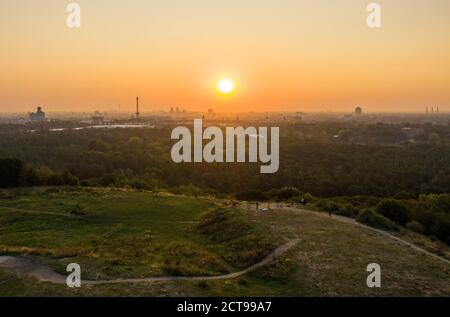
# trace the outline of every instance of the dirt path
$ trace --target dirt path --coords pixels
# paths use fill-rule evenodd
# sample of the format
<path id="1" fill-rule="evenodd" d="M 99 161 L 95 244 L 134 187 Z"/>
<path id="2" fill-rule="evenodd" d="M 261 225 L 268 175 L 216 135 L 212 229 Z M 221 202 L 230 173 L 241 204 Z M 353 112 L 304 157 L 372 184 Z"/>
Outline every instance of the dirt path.
<path id="1" fill-rule="evenodd" d="M 43 282 L 64 283 L 67 278 L 55 272 L 50 268 L 33 260 L 26 258 L 22 257 L 0 256 L 0 268 L 18 275 L 26 275 L 34 277 Z"/>
<path id="2" fill-rule="evenodd" d="M 127 283 L 142 283 L 155 282 L 178 281 L 206 281 L 217 280 L 234 279 L 250 273 L 270 263 L 276 258 L 281 256 L 295 246 L 301 240 L 297 239 L 294 239 L 279 247 L 261 261 L 241 271 L 224 275 L 216 276 L 182 277 L 171 276 L 135 279 L 123 279 L 103 280 L 95 281 L 83 280 L 81 284 L 88 285 L 116 284 Z M 42 282 L 49 282 L 59 284 L 66 284 L 66 277 L 57 273 L 50 268 L 33 260 L 22 257 L 0 256 L 0 268 L 19 275 L 27 275 L 35 278 Z"/>
<path id="3" fill-rule="evenodd" d="M 448 264 L 450 264 L 450 261 L 447 259 L 417 246 L 390 233 L 384 230 L 378 229 L 362 224 L 358 222 L 354 219 L 342 216 L 336 215 L 332 215 L 332 219 L 345 223 L 352 224 L 379 234 L 385 236 L 403 244 L 413 249 L 414 250 L 425 254 Z M 304 213 L 308 213 L 324 217 L 329 218 L 329 215 L 322 212 L 311 211 L 295 208 L 290 209 L 285 210 L 291 210 Z"/>

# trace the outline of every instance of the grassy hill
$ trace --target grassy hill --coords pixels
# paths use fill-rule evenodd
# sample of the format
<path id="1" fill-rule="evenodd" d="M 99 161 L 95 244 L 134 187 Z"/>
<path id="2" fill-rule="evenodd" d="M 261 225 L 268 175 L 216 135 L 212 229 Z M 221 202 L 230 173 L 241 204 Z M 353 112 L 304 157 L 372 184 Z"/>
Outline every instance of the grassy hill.
<path id="1" fill-rule="evenodd" d="M 62 295 L 75 296 L 105 295 L 226 296 L 308 296 L 361 295 L 365 296 L 406 295 L 450 295 L 450 265 L 416 251 L 391 239 L 352 224 L 339 222 L 319 214 L 284 209 L 262 214 L 248 208 L 227 207 L 225 202 L 198 198 L 109 189 L 38 188 L 0 192 L 0 255 L 27 256 L 50 267 L 61 274 L 65 274 L 66 264 L 75 262 L 81 265 L 83 280 L 108 280 L 118 278 L 136 278 L 166 276 L 214 276 L 239 271 L 260 261 L 278 246 L 292 239 L 301 239 L 299 244 L 269 265 L 245 276 L 234 279 L 211 281 L 175 281 L 150 283 L 85 286 L 80 289 L 70 289 L 63 285 L 41 282 L 25 275 L 19 276 L 0 268 L 0 296 Z M 374 262 L 382 266 L 382 288 L 374 290 L 366 287 L 367 265 Z"/>

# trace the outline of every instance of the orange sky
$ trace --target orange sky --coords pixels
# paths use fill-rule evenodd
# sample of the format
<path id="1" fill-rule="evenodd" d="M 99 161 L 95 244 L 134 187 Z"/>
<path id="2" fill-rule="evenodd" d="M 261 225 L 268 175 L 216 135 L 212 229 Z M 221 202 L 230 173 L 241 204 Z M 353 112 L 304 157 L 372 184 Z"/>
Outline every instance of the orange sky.
<path id="1" fill-rule="evenodd" d="M 37 105 L 42 105 L 46 111 L 86 111 L 118 109 L 120 103 L 122 111 L 133 109 L 135 96 L 140 95 L 143 112 L 178 107 L 203 111 L 211 107 L 218 111 L 351 111 L 357 103 L 369 111 L 424 111 L 425 105 L 439 105 L 442 111 L 450 111 L 450 0 L 412 0 L 378 1 L 383 7 L 383 27 L 377 31 L 366 26 L 366 6 L 370 1 L 352 0 L 79 0 L 82 10 L 82 29 L 68 29 L 65 23 L 67 1 L 41 0 L 1 0 L 0 8 L 0 112 L 31 111 Z M 214 91 L 214 84 L 222 77 L 234 78 L 240 89 L 233 97 L 223 98 Z"/>

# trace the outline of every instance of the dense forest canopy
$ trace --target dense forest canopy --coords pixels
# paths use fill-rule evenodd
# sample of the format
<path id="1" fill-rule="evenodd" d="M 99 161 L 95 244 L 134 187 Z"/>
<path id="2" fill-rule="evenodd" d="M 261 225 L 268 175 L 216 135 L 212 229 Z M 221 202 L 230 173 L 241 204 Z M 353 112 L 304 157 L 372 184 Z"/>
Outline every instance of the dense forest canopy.
<path id="1" fill-rule="evenodd" d="M 33 132 L 27 132 L 22 126 L 11 126 L 7 129 L 0 129 L 0 158 L 17 158 L 34 167 L 42 173 L 46 170 L 73 175 L 83 184 L 98 186 L 128 186 L 146 189 L 167 189 L 191 185 L 207 192 L 229 194 L 252 190 L 266 191 L 284 187 L 294 187 L 304 192 L 323 197 L 364 195 L 382 197 L 392 196 L 404 192 L 416 197 L 420 194 L 450 192 L 450 126 L 427 126 L 411 127 L 405 130 L 404 125 L 360 125 L 344 123 L 319 123 L 315 124 L 283 124 L 280 128 L 280 171 L 272 175 L 261 175 L 257 164 L 174 164 L 170 157 L 170 149 L 174 142 L 169 138 L 173 126 L 168 125 L 151 129 L 96 129 L 53 131 L 44 128 Z"/>

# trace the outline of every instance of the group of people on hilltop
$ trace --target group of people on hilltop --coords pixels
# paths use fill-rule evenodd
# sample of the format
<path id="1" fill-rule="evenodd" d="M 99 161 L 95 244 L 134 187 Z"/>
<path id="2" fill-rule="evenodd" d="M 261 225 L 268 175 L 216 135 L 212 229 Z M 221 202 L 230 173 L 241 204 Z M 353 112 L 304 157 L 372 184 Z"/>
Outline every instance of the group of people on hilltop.
<path id="1" fill-rule="evenodd" d="M 300 204 L 304 206 L 308 205 L 307 204 L 307 202 L 305 198 L 303 196 L 300 201 Z M 260 211 L 259 204 L 258 200 L 257 202 L 256 200 L 256 210 Z M 290 207 L 294 208 L 294 204 L 292 201 L 290 204 Z M 332 217 L 332 213 L 333 212 L 329 211 L 329 216 Z"/>
<path id="2" fill-rule="evenodd" d="M 300 201 L 300 204 L 304 206 L 308 203 L 307 202 L 305 198 L 303 196 Z M 256 201 L 256 209 L 259 210 L 259 201 Z M 292 201 L 290 204 L 290 207 L 294 207 L 294 203 Z M 281 201 L 277 201 L 278 204 Z"/>

